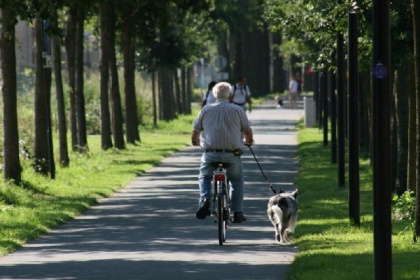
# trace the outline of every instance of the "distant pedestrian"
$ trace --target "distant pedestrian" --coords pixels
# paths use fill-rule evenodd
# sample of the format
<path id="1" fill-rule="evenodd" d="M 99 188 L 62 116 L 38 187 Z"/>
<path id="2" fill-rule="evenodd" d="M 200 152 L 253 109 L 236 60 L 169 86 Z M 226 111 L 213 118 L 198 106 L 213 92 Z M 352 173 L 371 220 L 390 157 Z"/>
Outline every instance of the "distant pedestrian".
<path id="1" fill-rule="evenodd" d="M 296 102 L 298 98 L 298 83 L 295 76 L 292 76 L 292 78 L 289 83 L 289 98 L 292 110 L 296 108 Z"/>
<path id="2" fill-rule="evenodd" d="M 232 93 L 231 98 L 231 102 L 241 107 L 246 111 L 247 109 L 247 105 L 246 105 L 248 102 L 248 109 L 251 113 L 252 109 L 251 93 L 249 87 L 246 83 L 247 83 L 246 77 L 245 76 L 241 76 L 237 78 L 237 83 L 232 86 L 231 91 Z"/>
<path id="3" fill-rule="evenodd" d="M 203 96 L 202 103 L 202 107 L 209 104 L 215 103 L 216 100 L 213 94 L 212 95 L 212 90 L 216 83 L 215 81 L 211 81 L 208 85 L 208 89 L 206 93 Z"/>

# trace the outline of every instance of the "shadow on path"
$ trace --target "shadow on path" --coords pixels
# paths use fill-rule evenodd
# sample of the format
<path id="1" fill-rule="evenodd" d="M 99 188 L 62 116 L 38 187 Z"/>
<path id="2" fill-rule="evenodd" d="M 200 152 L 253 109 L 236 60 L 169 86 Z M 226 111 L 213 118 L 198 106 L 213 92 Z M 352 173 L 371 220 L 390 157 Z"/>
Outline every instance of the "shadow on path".
<path id="1" fill-rule="evenodd" d="M 246 186 L 245 191 L 245 210 L 248 221 L 242 224 L 234 224 L 228 229 L 226 246 L 218 246 L 217 227 L 212 217 L 202 220 L 196 220 L 195 215 L 198 199 L 197 177 L 201 150 L 195 147 L 188 147 L 166 159 L 158 166 L 132 181 L 128 186 L 110 198 L 102 199 L 99 204 L 70 222 L 58 228 L 11 254 L 0 259 L 0 279 L 164 279 L 256 279 L 275 280 L 284 279 L 289 265 L 293 260 L 295 250 L 292 245 L 279 245 L 274 240 L 274 231 L 266 215 L 266 202 L 272 194 L 250 151 L 246 150 L 243 154 Z M 276 189 L 294 190 L 293 181 L 298 169 L 298 163 L 294 157 L 296 148 L 295 133 L 290 128 L 298 121 L 259 121 L 259 115 L 266 117 L 268 109 L 255 110 L 250 117 L 254 123 L 257 143 L 253 149 L 267 177 Z"/>

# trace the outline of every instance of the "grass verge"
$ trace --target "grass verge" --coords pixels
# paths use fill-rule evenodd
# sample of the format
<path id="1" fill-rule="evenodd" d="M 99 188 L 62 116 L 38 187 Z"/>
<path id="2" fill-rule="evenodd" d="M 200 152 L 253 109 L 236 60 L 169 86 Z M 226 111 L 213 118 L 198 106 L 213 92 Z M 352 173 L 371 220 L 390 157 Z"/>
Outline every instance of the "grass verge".
<path id="1" fill-rule="evenodd" d="M 28 160 L 23 162 L 23 182 L 20 186 L 4 183 L 0 185 L 0 255 L 8 254 L 29 240 L 33 239 L 47 232 L 51 229 L 70 220 L 96 203 L 99 198 L 108 197 L 117 190 L 125 186 L 133 179 L 159 163 L 164 158 L 189 144 L 192 124 L 197 112 L 196 110 L 191 116 L 181 116 L 169 123 L 160 122 L 157 128 L 143 126 L 140 130 L 141 143 L 134 145 L 129 145 L 123 150 L 113 150 L 103 151 L 100 147 L 100 136 L 90 136 L 88 140 L 90 151 L 85 155 L 74 153 L 70 154 L 71 159 L 69 168 L 61 168 L 57 165 L 57 172 L 55 181 L 34 173 Z"/>
<path id="2" fill-rule="evenodd" d="M 330 163 L 330 146 L 323 148 L 322 139 L 322 132 L 315 128 L 306 128 L 299 131 L 299 146 L 297 156 L 300 163 L 300 170 L 296 180 L 299 191 L 299 216 L 294 243 L 299 247 L 299 252 L 291 266 L 289 278 L 294 280 L 303 279 L 319 280 L 332 279 L 348 280 L 353 279 L 374 279 L 373 223 L 373 204 L 372 173 L 369 162 L 365 160 L 360 160 L 360 207 L 361 227 L 350 226 L 348 215 L 348 187 L 339 188 L 337 178 L 337 165 Z M 420 269 L 418 263 L 420 256 L 420 244 L 412 241 L 412 230 L 403 230 L 409 226 L 409 221 L 393 222 L 392 243 L 393 257 L 393 279 L 420 279 Z"/>

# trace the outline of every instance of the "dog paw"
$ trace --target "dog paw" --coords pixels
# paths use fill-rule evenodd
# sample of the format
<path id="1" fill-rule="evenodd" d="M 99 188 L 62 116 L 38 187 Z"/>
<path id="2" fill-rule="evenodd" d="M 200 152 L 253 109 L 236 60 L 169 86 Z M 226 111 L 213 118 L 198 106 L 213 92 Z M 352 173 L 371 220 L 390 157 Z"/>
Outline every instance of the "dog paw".
<path id="1" fill-rule="evenodd" d="M 275 238 L 277 242 L 281 242 L 281 240 L 280 235 L 276 235 Z"/>
<path id="2" fill-rule="evenodd" d="M 291 240 L 292 232 L 288 230 L 285 232 L 285 233 L 283 238 L 288 242 L 292 241 Z"/>

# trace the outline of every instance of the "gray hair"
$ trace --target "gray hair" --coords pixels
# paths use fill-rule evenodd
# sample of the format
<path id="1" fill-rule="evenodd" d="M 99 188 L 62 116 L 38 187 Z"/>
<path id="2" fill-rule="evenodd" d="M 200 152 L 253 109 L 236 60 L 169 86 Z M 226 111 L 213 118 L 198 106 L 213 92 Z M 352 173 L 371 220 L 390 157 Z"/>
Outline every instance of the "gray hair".
<path id="1" fill-rule="evenodd" d="M 214 86 L 212 91 L 215 98 L 218 99 L 227 99 L 230 97 L 231 93 L 231 86 L 229 83 L 225 82 L 219 82 Z"/>

